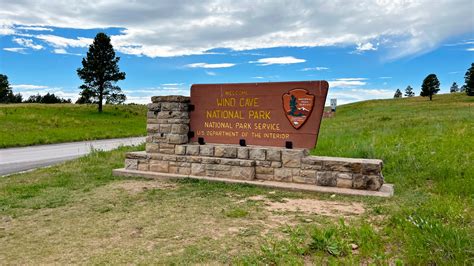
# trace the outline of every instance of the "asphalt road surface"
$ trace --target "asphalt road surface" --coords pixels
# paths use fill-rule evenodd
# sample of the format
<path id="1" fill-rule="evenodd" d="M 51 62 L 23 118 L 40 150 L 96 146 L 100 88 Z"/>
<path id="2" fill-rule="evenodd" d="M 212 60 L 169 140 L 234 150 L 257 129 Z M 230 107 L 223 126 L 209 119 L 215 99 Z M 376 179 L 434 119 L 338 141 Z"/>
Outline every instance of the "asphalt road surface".
<path id="1" fill-rule="evenodd" d="M 89 153 L 93 150 L 99 150 L 108 151 L 123 146 L 137 145 L 145 142 L 145 137 L 136 137 L 134 138 L 128 138 L 112 139 L 65 143 L 14 148 L 0 149 L 0 176 L 6 175 L 19 172 L 55 164 L 68 160 L 74 159 L 85 155 Z"/>

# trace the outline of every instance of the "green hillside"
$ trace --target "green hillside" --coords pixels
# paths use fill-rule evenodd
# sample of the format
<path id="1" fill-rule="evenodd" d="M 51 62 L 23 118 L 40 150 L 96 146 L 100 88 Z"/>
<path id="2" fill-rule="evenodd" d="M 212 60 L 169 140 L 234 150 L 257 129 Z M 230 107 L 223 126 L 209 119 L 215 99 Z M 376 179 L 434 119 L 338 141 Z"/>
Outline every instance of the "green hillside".
<path id="1" fill-rule="evenodd" d="M 146 135 L 146 106 L 142 105 L 104 105 L 104 113 L 98 113 L 96 105 L 52 104 L 0 104 L 0 148 L 16 146 L 22 146 L 97 139 L 139 136 Z"/>
<path id="2" fill-rule="evenodd" d="M 317 148 L 311 152 L 318 155 L 383 159 L 385 180 L 395 185 L 395 196 L 391 198 L 348 196 L 288 191 L 244 185 L 234 185 L 193 180 L 169 181 L 163 180 L 125 179 L 112 176 L 112 169 L 122 167 L 126 150 L 143 150 L 144 146 L 97 153 L 53 167 L 0 178 L 0 260 L 6 264 L 206 264 L 270 265 L 472 265 L 474 260 L 474 97 L 456 94 L 452 95 L 436 95 L 431 103 L 425 98 L 379 100 L 356 103 L 338 107 L 336 117 L 323 120 Z"/>

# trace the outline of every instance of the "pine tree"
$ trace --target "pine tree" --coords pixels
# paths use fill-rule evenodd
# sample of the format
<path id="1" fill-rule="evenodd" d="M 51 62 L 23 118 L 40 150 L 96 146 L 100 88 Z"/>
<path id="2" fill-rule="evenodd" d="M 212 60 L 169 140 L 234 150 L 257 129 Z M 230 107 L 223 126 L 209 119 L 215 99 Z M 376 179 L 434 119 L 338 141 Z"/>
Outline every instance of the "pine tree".
<path id="1" fill-rule="evenodd" d="M 293 116 L 297 115 L 295 113 L 297 110 L 297 100 L 295 96 L 293 95 L 291 95 L 290 104 L 290 109 L 289 114 Z"/>
<path id="2" fill-rule="evenodd" d="M 22 101 L 22 96 L 20 93 L 16 94 L 13 94 L 13 92 L 11 88 L 9 83 L 8 78 L 6 75 L 0 74 L 0 103 L 21 103 Z"/>
<path id="3" fill-rule="evenodd" d="M 402 98 L 402 91 L 401 93 L 400 89 L 397 89 L 394 95 L 394 98 Z"/>
<path id="4" fill-rule="evenodd" d="M 450 93 L 454 93 L 459 92 L 459 88 L 456 82 L 453 82 L 453 83 L 450 89 Z"/>
<path id="5" fill-rule="evenodd" d="M 472 63 L 471 66 L 465 74 L 465 88 L 466 94 L 470 96 L 474 96 L 474 63 Z"/>
<path id="6" fill-rule="evenodd" d="M 415 92 L 414 94 L 413 89 L 409 84 L 405 90 L 405 96 L 407 97 L 411 97 L 415 96 Z"/>
<path id="7" fill-rule="evenodd" d="M 98 103 L 98 111 L 102 113 L 102 106 L 104 98 L 108 102 L 114 102 L 115 98 L 126 99 L 126 97 L 119 86 L 114 85 L 117 81 L 125 79 L 125 72 L 120 72 L 118 64 L 120 57 L 115 57 L 115 52 L 108 36 L 104 33 L 98 33 L 94 39 L 93 44 L 90 45 L 86 57 L 82 61 L 82 68 L 77 69 L 77 74 L 85 83 L 79 87 L 82 89 L 81 96 L 83 102 L 91 102 Z"/>
<path id="8" fill-rule="evenodd" d="M 429 96 L 430 101 L 432 100 L 432 96 L 438 93 L 439 91 L 440 83 L 435 74 L 429 74 L 424 80 L 422 84 L 420 96 L 427 97 L 425 96 Z"/>

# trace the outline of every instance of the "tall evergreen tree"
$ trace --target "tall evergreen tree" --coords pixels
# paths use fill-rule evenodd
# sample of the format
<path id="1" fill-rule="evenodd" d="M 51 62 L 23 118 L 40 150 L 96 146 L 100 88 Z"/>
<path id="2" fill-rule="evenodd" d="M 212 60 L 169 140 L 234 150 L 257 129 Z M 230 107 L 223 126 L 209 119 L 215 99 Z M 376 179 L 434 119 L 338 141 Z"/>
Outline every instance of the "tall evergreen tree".
<path id="1" fill-rule="evenodd" d="M 22 101 L 22 97 L 20 93 L 14 95 L 9 83 L 8 78 L 6 75 L 0 74 L 0 103 L 21 103 Z"/>
<path id="2" fill-rule="evenodd" d="M 474 63 L 472 63 L 470 68 L 469 68 L 465 74 L 465 88 L 466 94 L 470 96 L 474 96 Z"/>
<path id="3" fill-rule="evenodd" d="M 394 98 L 402 98 L 402 91 L 401 93 L 400 89 L 397 89 L 394 95 Z"/>
<path id="4" fill-rule="evenodd" d="M 98 33 L 94 39 L 93 44 L 90 45 L 86 57 L 82 61 L 82 68 L 77 68 L 77 74 L 85 83 L 79 87 L 82 89 L 81 96 L 83 102 L 89 102 L 98 103 L 98 111 L 102 113 L 102 107 L 104 98 L 108 102 L 113 102 L 117 97 L 121 99 L 126 99 L 126 97 L 119 86 L 114 85 L 117 81 L 125 79 L 125 72 L 120 72 L 118 64 L 120 57 L 116 57 L 115 52 L 108 36 L 104 33 Z"/>
<path id="5" fill-rule="evenodd" d="M 415 94 L 412 87 L 409 84 L 405 90 L 405 96 L 407 97 L 411 97 L 415 96 Z"/>
<path id="6" fill-rule="evenodd" d="M 430 101 L 432 100 L 432 96 L 438 93 L 439 91 L 440 83 L 435 74 L 429 74 L 424 80 L 422 84 L 420 96 L 426 97 L 427 96 L 429 97 Z"/>
<path id="7" fill-rule="evenodd" d="M 454 93 L 459 92 L 459 88 L 456 82 L 453 82 L 453 83 L 450 89 L 450 93 Z"/>

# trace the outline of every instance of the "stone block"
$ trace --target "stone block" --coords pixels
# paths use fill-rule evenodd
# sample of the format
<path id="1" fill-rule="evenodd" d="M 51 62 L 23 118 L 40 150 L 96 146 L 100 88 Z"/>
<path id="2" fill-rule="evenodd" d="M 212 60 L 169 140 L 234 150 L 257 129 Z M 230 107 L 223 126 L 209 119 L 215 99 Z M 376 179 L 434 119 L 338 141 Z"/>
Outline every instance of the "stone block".
<path id="1" fill-rule="evenodd" d="M 201 163 L 202 161 L 202 157 L 198 156 L 187 156 L 183 157 L 186 158 L 186 161 L 192 163 Z"/>
<path id="2" fill-rule="evenodd" d="M 147 118 L 146 123 L 149 124 L 158 124 L 158 122 L 156 118 Z"/>
<path id="3" fill-rule="evenodd" d="M 237 160 L 239 161 L 239 165 L 242 166 L 248 167 L 252 167 L 256 165 L 255 161 L 251 160 Z"/>
<path id="4" fill-rule="evenodd" d="M 154 111 L 147 111 L 147 119 L 156 119 L 156 115 Z"/>
<path id="5" fill-rule="evenodd" d="M 172 96 L 152 96 L 151 99 L 152 103 L 169 102 L 174 102 L 189 103 L 190 101 L 190 97 L 184 96 L 174 95 L 170 95 Z"/>
<path id="6" fill-rule="evenodd" d="M 275 168 L 279 168 L 282 167 L 282 162 L 272 161 L 271 163 L 271 167 Z"/>
<path id="7" fill-rule="evenodd" d="M 171 133 L 171 129 L 172 125 L 170 124 L 157 124 L 159 125 L 160 133 Z"/>
<path id="8" fill-rule="evenodd" d="M 176 111 L 162 111 L 157 114 L 157 119 L 185 119 L 189 118 L 189 114 L 188 112 Z"/>
<path id="9" fill-rule="evenodd" d="M 147 106 L 148 110 L 154 112 L 160 112 L 161 110 L 161 103 L 149 103 Z"/>
<path id="10" fill-rule="evenodd" d="M 322 168 L 322 164 L 311 165 L 309 164 L 303 164 L 302 162 L 301 167 L 301 169 L 304 170 L 321 170 Z"/>
<path id="11" fill-rule="evenodd" d="M 147 162 L 143 161 L 139 161 L 138 164 L 138 170 L 141 171 L 148 171 L 149 169 L 149 164 Z"/>
<path id="12" fill-rule="evenodd" d="M 367 175 L 378 175 L 381 173 L 382 169 L 382 164 L 381 162 L 379 163 L 363 163 L 362 168 L 362 174 Z"/>
<path id="13" fill-rule="evenodd" d="M 192 163 L 191 166 L 191 174 L 194 175 L 198 176 L 202 176 L 206 175 L 205 165 L 200 163 Z"/>
<path id="14" fill-rule="evenodd" d="M 236 166 L 232 166 L 231 173 L 230 173 L 232 178 L 240 179 L 249 180 L 255 179 L 255 167 L 246 167 Z"/>
<path id="15" fill-rule="evenodd" d="M 198 145 L 186 145 L 186 155 L 191 155 L 195 156 L 199 155 L 200 146 Z"/>
<path id="16" fill-rule="evenodd" d="M 351 172 L 352 170 L 352 163 L 347 161 L 339 160 L 327 160 L 323 162 L 323 170 L 326 171 L 345 172 Z"/>
<path id="17" fill-rule="evenodd" d="M 331 172 L 324 171 L 322 172 L 318 172 L 317 175 L 317 185 L 323 186 L 327 186 L 334 187 L 337 185 L 337 179 L 335 175 Z"/>
<path id="18" fill-rule="evenodd" d="M 179 118 L 174 118 L 172 119 L 166 119 L 164 123 L 173 124 L 188 124 L 190 123 L 190 119 L 189 118 L 185 118 L 177 119 Z M 158 123 L 160 123 L 160 119 L 157 119 Z"/>
<path id="19" fill-rule="evenodd" d="M 136 159 L 125 159 L 125 169 L 132 170 L 138 170 L 138 160 Z"/>
<path id="20" fill-rule="evenodd" d="M 274 168 L 269 167 L 257 166 L 254 168 L 256 169 L 256 173 L 258 174 L 262 174 L 273 175 L 274 173 Z"/>
<path id="21" fill-rule="evenodd" d="M 236 149 L 238 150 L 237 154 L 237 158 L 242 159 L 248 159 L 249 157 L 249 148 L 240 148 L 242 147 Z"/>
<path id="22" fill-rule="evenodd" d="M 268 149 L 266 153 L 266 160 L 272 161 L 276 161 L 280 162 L 281 160 L 281 150 L 277 149 Z"/>
<path id="23" fill-rule="evenodd" d="M 175 144 L 186 144 L 188 141 L 188 137 L 187 135 L 177 134 L 169 134 L 167 138 L 168 138 L 168 143 Z"/>
<path id="24" fill-rule="evenodd" d="M 146 143 L 146 152 L 149 153 L 158 153 L 159 151 L 159 144 L 155 143 Z"/>
<path id="25" fill-rule="evenodd" d="M 271 163 L 273 162 L 269 161 L 255 161 L 255 163 L 258 167 L 259 166 L 271 167 Z"/>
<path id="26" fill-rule="evenodd" d="M 146 159 L 148 157 L 146 153 L 144 152 L 130 152 L 126 153 L 126 158 L 129 159 Z"/>
<path id="27" fill-rule="evenodd" d="M 165 156 L 165 153 L 162 157 L 162 160 L 165 161 L 177 161 L 177 156 L 173 155 L 175 154 L 171 155 L 167 155 L 167 153 Z"/>
<path id="28" fill-rule="evenodd" d="M 249 151 L 249 159 L 255 160 L 259 160 L 264 161 L 266 157 L 266 149 L 260 148 L 250 148 Z"/>
<path id="29" fill-rule="evenodd" d="M 353 177 L 351 173 L 335 173 L 336 177 L 339 179 L 345 179 L 352 180 L 352 176 Z"/>
<path id="30" fill-rule="evenodd" d="M 215 158 L 220 160 L 220 164 L 226 165 L 239 166 L 240 164 L 240 160 L 234 159 L 219 158 Z"/>
<path id="31" fill-rule="evenodd" d="M 178 155 L 185 155 L 186 153 L 186 146 L 184 145 L 176 145 L 175 148 L 175 154 Z"/>
<path id="32" fill-rule="evenodd" d="M 293 182 L 297 183 L 312 184 L 316 184 L 316 178 L 306 177 L 295 175 L 297 176 L 293 176 L 292 181 Z"/>
<path id="33" fill-rule="evenodd" d="M 337 182 L 336 186 L 342 188 L 352 188 L 353 184 L 353 180 L 351 179 L 341 178 L 337 178 Z"/>
<path id="34" fill-rule="evenodd" d="M 206 164 L 205 167 L 206 170 L 221 171 L 230 171 L 232 166 L 228 165 L 216 164 Z"/>
<path id="35" fill-rule="evenodd" d="M 283 150 L 282 153 L 282 162 L 284 167 L 301 167 L 301 160 L 304 156 L 304 150 Z"/>
<path id="36" fill-rule="evenodd" d="M 352 187 L 356 189 L 379 190 L 380 188 L 383 184 L 383 176 L 373 175 L 353 174 L 353 185 Z"/>
<path id="37" fill-rule="evenodd" d="M 189 131 L 189 125 L 185 124 L 171 124 L 171 133 L 174 134 L 187 134 Z"/>
<path id="38" fill-rule="evenodd" d="M 147 124 L 147 132 L 150 133 L 158 133 L 159 131 L 160 125 L 158 124 Z"/>
<path id="39" fill-rule="evenodd" d="M 222 159 L 218 158 L 211 157 L 209 158 L 202 158 L 202 160 L 201 160 L 203 164 L 219 164 L 221 160 Z"/>
<path id="40" fill-rule="evenodd" d="M 161 103 L 161 110 L 164 111 L 183 111 L 187 112 L 188 110 L 188 104 L 181 103 L 177 102 L 165 102 Z"/>
<path id="41" fill-rule="evenodd" d="M 266 174 L 260 174 L 256 173 L 255 178 L 259 180 L 264 180 L 269 181 L 274 180 L 274 175 Z"/>
<path id="42" fill-rule="evenodd" d="M 186 175 L 190 175 L 191 173 L 191 168 L 189 167 L 179 167 L 178 170 L 178 174 Z"/>
<path id="43" fill-rule="evenodd" d="M 214 156 L 214 146 L 210 145 L 201 145 L 200 148 L 200 155 L 203 156 L 207 156 L 211 157 Z"/>
<path id="44" fill-rule="evenodd" d="M 215 157 L 232 158 L 236 158 L 237 156 L 237 149 L 236 147 L 222 146 L 216 146 L 214 150 L 214 155 Z"/>
<path id="45" fill-rule="evenodd" d="M 175 154 L 175 149 L 165 148 L 160 148 L 159 151 L 160 153 L 167 154 Z"/>
<path id="46" fill-rule="evenodd" d="M 274 171 L 274 180 L 278 181 L 291 182 L 293 175 L 292 169 L 284 168 L 275 168 Z"/>
<path id="47" fill-rule="evenodd" d="M 314 170 L 300 170 L 299 175 L 302 177 L 307 178 L 311 178 L 315 180 L 316 180 L 316 171 Z"/>

